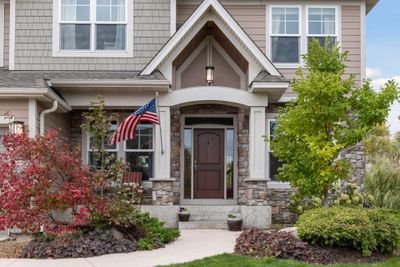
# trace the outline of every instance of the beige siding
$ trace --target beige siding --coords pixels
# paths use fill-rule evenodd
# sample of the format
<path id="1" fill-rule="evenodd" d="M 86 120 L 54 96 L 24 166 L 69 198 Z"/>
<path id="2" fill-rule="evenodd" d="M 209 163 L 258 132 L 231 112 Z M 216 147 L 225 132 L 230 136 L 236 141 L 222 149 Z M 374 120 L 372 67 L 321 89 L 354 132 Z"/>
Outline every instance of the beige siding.
<path id="1" fill-rule="evenodd" d="M 348 5 L 342 5 L 342 46 L 343 50 L 349 51 L 349 58 L 350 62 L 347 63 L 348 68 L 347 73 L 355 75 L 357 82 L 361 82 L 361 16 L 361 7 L 357 5 L 352 6 Z"/>
<path id="2" fill-rule="evenodd" d="M 24 122 L 25 128 L 27 131 L 28 127 L 28 100 L 26 99 L 17 100 L 5 99 L 0 99 L 0 115 L 5 115 L 6 113 L 14 117 L 15 120 L 22 121 Z"/>
<path id="3" fill-rule="evenodd" d="M 9 30 L 10 10 L 10 6 L 9 4 L 5 4 L 4 7 L 4 41 L 3 60 L 4 66 L 8 66 L 9 62 Z"/>
<path id="4" fill-rule="evenodd" d="M 235 19 L 239 24 L 247 33 L 257 45 L 261 50 L 265 52 L 266 34 L 266 9 L 264 5 L 223 5 L 228 11 Z M 177 5 L 177 23 L 180 24 L 184 22 L 190 15 L 194 11 L 197 6 L 195 5 Z"/>
<path id="5" fill-rule="evenodd" d="M 71 128 L 70 114 L 68 113 L 58 113 L 54 112 L 45 115 L 45 131 L 54 130 L 55 130 L 59 133 L 59 137 L 65 138 L 69 140 L 70 138 L 70 126 Z M 37 125 L 37 132 L 39 135 L 40 119 L 40 113 L 44 110 L 48 108 L 49 108 L 49 106 L 45 106 L 42 104 L 38 104 Z"/>

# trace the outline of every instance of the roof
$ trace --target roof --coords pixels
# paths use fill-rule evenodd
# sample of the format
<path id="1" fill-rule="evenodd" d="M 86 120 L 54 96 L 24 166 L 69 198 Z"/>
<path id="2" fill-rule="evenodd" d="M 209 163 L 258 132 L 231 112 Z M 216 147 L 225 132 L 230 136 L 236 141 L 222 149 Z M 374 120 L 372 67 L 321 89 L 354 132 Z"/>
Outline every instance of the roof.
<path id="1" fill-rule="evenodd" d="M 156 71 L 149 75 L 139 76 L 139 71 L 123 72 L 108 72 L 90 71 L 86 72 L 78 71 L 50 71 L 46 72 L 42 71 L 11 71 L 3 69 L 2 71 L 0 68 L 0 87 L 19 88 L 17 87 L 30 88 L 43 88 L 47 87 L 46 80 L 69 80 L 78 82 L 81 81 L 98 81 L 115 80 L 135 81 L 139 80 L 154 81 L 166 80 L 160 72 Z"/>
<path id="2" fill-rule="evenodd" d="M 257 75 L 253 82 L 289 82 L 286 78 L 282 76 L 278 76 L 269 74 L 269 72 L 265 70 L 263 70 Z"/>

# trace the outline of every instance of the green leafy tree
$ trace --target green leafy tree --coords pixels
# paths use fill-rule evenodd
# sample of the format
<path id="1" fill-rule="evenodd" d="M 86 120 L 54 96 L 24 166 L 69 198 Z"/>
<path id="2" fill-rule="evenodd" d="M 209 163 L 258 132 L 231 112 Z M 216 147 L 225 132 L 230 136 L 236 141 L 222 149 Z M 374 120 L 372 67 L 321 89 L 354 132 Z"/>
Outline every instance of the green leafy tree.
<path id="1" fill-rule="evenodd" d="M 299 79 L 293 81 L 293 91 L 297 93 L 297 99 L 289 103 L 282 109 L 278 118 L 278 125 L 275 132 L 275 138 L 271 142 L 272 153 L 281 160 L 283 164 L 279 171 L 278 176 L 280 180 L 289 182 L 296 189 L 295 200 L 314 196 L 322 198 L 324 205 L 328 205 L 328 194 L 338 179 L 347 179 L 351 167 L 348 161 L 339 159 L 339 155 L 342 150 L 358 143 L 372 126 L 385 122 L 390 106 L 398 96 L 398 85 L 393 81 L 388 81 L 379 92 L 374 91 L 369 81 L 364 82 L 361 88 L 357 87 L 353 76 L 345 76 L 347 56 L 348 52 L 344 52 L 336 45 L 330 45 L 328 41 L 324 47 L 315 40 L 310 43 L 308 56 L 304 54 L 303 58 L 307 65 L 307 72 L 299 68 L 297 72 Z"/>

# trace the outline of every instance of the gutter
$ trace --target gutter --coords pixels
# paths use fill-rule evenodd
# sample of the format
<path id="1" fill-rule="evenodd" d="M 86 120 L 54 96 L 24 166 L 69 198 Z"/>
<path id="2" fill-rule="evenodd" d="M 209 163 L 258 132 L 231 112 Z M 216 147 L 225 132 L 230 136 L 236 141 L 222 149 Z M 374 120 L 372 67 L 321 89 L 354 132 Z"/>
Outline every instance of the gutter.
<path id="1" fill-rule="evenodd" d="M 57 100 L 58 104 L 58 106 L 63 112 L 67 112 L 71 110 L 72 110 L 71 106 L 64 100 L 61 98 L 49 88 L 13 88 L 7 87 L 1 88 L 0 86 L 0 97 L 13 97 L 36 98 L 41 98 L 47 101 L 52 102 L 56 100 Z"/>
<path id="2" fill-rule="evenodd" d="M 111 87 L 109 86 L 116 87 L 142 87 L 140 88 L 152 87 L 150 88 L 159 87 L 169 89 L 170 85 L 169 80 L 138 80 L 130 79 L 132 80 L 126 79 L 111 79 L 105 80 L 107 79 L 95 80 L 75 80 L 65 79 L 67 80 L 59 79 L 50 79 L 51 86 L 58 87 Z"/>
<path id="3" fill-rule="evenodd" d="M 58 101 L 56 100 L 53 101 L 53 106 L 49 109 L 43 110 L 40 114 L 40 135 L 43 135 L 45 131 L 45 115 L 56 111 L 58 108 Z"/>

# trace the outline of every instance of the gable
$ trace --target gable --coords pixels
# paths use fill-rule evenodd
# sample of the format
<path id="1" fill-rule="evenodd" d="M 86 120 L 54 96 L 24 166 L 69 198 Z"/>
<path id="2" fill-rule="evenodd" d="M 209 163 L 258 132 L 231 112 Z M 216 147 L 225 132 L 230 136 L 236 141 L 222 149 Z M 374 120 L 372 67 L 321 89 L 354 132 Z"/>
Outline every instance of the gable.
<path id="1" fill-rule="evenodd" d="M 173 70 L 172 63 L 179 54 L 201 30 L 207 23 L 212 22 L 221 30 L 224 35 L 244 57 L 248 63 L 248 84 L 262 71 L 266 69 L 271 75 L 282 76 L 280 73 L 264 54 L 256 45 L 220 3 L 216 0 L 205 0 L 193 13 L 150 62 L 140 74 L 145 75 L 151 74 L 156 69 L 160 70 L 167 79 L 173 81 Z"/>

